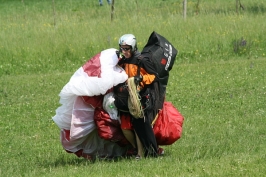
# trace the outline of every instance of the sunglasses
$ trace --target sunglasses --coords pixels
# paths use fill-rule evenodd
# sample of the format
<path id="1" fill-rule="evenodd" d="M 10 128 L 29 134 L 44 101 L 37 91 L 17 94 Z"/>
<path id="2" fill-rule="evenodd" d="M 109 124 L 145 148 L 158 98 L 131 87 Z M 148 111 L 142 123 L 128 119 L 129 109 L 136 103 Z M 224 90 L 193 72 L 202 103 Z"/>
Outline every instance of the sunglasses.
<path id="1" fill-rule="evenodd" d="M 132 48 L 125 48 L 121 47 L 120 49 L 124 51 L 127 51 L 131 49 Z"/>

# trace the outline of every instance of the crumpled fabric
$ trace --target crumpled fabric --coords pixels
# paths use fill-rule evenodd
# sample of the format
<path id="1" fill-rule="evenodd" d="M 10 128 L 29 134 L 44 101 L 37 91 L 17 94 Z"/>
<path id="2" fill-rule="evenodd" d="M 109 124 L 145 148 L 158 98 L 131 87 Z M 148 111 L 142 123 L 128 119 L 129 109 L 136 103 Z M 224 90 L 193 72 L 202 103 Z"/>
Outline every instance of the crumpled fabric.
<path id="1" fill-rule="evenodd" d="M 116 50 L 112 48 L 103 51 L 97 54 L 89 60 L 73 74 L 68 83 L 63 88 L 59 94 L 60 98 L 59 102 L 61 105 L 56 110 L 56 115 L 52 119 L 60 129 L 60 137 L 62 145 L 67 152 L 73 152 L 71 153 L 81 152 L 88 155 L 113 156 L 120 156 L 125 153 L 125 147 L 120 147 L 117 143 L 108 141 L 100 138 L 96 130 L 96 125 L 94 121 L 94 114 L 95 108 L 88 101 L 84 101 L 83 97 L 86 96 L 92 97 L 94 96 L 105 95 L 113 86 L 126 81 L 128 77 L 124 70 L 121 67 L 117 66 L 118 60 Z M 118 120 L 115 110 L 108 110 L 110 117 Z M 107 104 L 111 104 L 112 98 L 106 97 L 108 102 Z"/>

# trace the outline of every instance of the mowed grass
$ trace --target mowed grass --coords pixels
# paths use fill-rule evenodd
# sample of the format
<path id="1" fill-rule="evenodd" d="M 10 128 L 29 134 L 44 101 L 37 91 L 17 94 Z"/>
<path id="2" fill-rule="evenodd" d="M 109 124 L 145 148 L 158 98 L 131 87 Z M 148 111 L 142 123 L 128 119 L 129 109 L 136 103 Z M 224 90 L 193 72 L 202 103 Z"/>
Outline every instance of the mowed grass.
<path id="1" fill-rule="evenodd" d="M 194 5 L 197 1 L 188 1 L 190 9 L 186 22 L 182 19 L 181 2 L 171 1 L 140 1 L 130 2 L 135 11 L 134 13 L 125 6 L 126 1 L 117 1 L 115 21 L 111 23 L 108 6 L 99 9 L 97 2 L 87 1 L 56 1 L 56 25 L 54 26 L 52 2 L 32 1 L 24 0 L 24 5 L 19 1 L 1 1 L 0 34 L 0 136 L 0 176 L 142 176 L 264 176 L 266 160 L 266 111 L 266 78 L 265 38 L 264 31 L 265 2 L 242 0 L 247 9 L 239 15 L 234 14 L 234 7 L 231 1 L 202 3 L 200 15 L 195 15 Z M 68 81 L 74 72 L 89 58 L 103 49 L 117 46 L 118 37 L 124 33 L 133 32 L 139 39 L 140 50 L 144 45 L 152 29 L 157 31 L 168 38 L 179 51 L 175 64 L 171 72 L 167 91 L 166 100 L 172 102 L 185 118 L 182 137 L 175 144 L 168 146 L 164 146 L 166 153 L 163 157 L 142 159 L 140 162 L 133 159 L 121 159 L 117 161 L 97 161 L 93 163 L 65 152 L 60 143 L 58 127 L 53 123 L 51 117 L 55 115 L 55 110 L 59 105 L 59 92 Z M 234 42 L 242 37 L 247 41 L 246 47 Z"/>
<path id="2" fill-rule="evenodd" d="M 1 93 L 2 97 L 1 104 L 1 176 L 82 176 L 86 175 L 93 176 L 263 176 L 265 172 L 265 156 L 266 148 L 265 137 L 265 98 L 266 94 L 265 69 L 266 59 L 261 59 L 236 61 L 232 60 L 225 62 L 175 65 L 171 75 L 167 96 L 167 100 L 173 103 L 185 117 L 182 138 L 170 146 L 165 146 L 166 155 L 155 159 L 151 158 L 136 161 L 132 159 L 122 159 L 116 162 L 97 161 L 93 163 L 65 152 L 60 145 L 58 128 L 51 120 L 58 105 L 58 94 L 61 88 L 68 80 L 72 73 L 67 72 L 58 74 L 7 76 L 1 77 Z"/>

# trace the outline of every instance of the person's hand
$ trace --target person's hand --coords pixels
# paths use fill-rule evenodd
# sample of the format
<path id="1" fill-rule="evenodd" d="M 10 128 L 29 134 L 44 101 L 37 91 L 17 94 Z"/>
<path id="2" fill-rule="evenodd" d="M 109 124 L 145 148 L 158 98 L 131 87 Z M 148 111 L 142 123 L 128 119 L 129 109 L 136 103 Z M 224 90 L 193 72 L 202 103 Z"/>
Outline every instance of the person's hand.
<path id="1" fill-rule="evenodd" d="M 134 81 L 137 86 L 143 79 L 144 78 L 140 75 L 136 76 L 134 76 Z"/>
<path id="2" fill-rule="evenodd" d="M 117 50 L 116 52 L 117 58 L 118 56 L 118 61 L 122 59 L 123 57 L 122 53 L 121 52 Z"/>

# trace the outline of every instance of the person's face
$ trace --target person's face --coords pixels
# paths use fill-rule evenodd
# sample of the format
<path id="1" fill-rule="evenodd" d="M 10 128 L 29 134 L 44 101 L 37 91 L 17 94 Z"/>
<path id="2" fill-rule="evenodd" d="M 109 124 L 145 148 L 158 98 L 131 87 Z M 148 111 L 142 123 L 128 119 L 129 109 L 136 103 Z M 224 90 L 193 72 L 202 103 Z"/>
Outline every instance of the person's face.
<path id="1" fill-rule="evenodd" d="M 122 52 L 125 57 L 126 58 L 130 58 L 132 54 L 131 51 L 131 46 L 127 45 L 121 45 L 120 47 Z"/>

